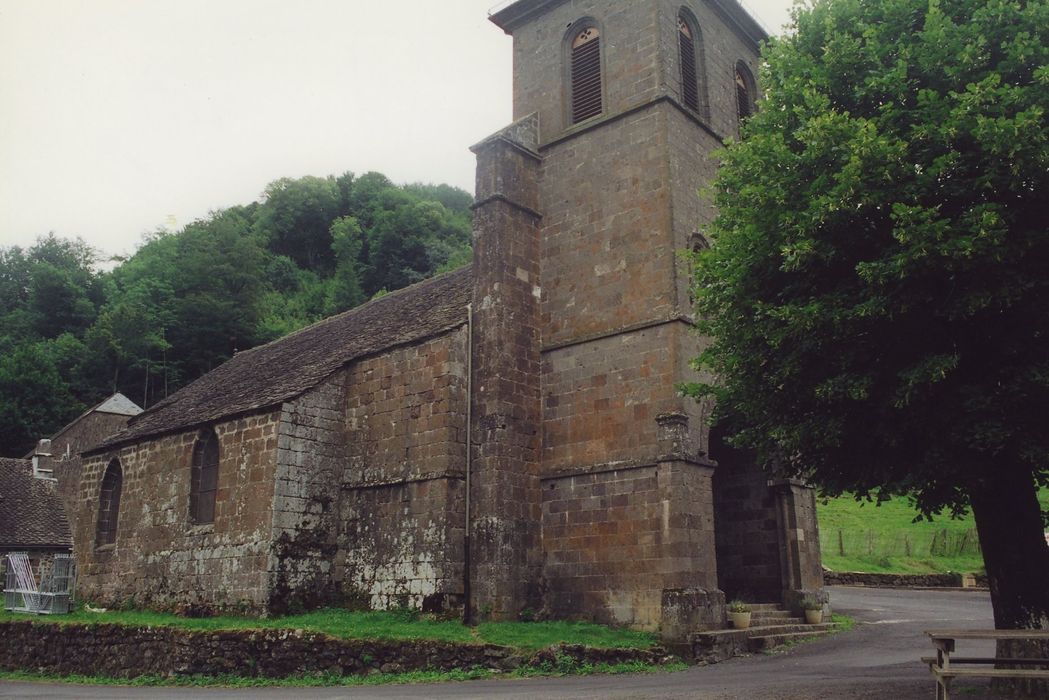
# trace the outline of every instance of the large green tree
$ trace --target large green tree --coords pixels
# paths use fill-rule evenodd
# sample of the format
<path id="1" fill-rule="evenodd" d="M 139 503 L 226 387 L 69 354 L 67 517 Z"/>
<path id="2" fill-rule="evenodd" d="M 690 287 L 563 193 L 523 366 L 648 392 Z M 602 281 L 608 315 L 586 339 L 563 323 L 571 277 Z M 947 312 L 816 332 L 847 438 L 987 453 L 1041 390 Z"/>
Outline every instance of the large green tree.
<path id="1" fill-rule="evenodd" d="M 277 180 L 268 187 L 261 202 L 219 210 L 177 231 L 148 234 L 137 252 L 108 271 L 99 269 L 97 253 L 82 241 L 43 236 L 31 248 L 0 248 L 0 455 L 20 456 L 35 439 L 52 433 L 83 408 L 118 390 L 147 407 L 231 357 L 233 353 L 282 336 L 331 314 L 347 310 L 384 290 L 390 291 L 470 261 L 470 194 L 446 185 L 396 185 L 383 175 L 373 173 Z"/>
<path id="2" fill-rule="evenodd" d="M 283 178 L 272 183 L 266 188 L 263 201 L 259 208 L 255 226 L 275 253 L 289 257 L 302 267 L 330 272 L 334 265 L 331 253 L 330 223 L 340 215 L 340 200 L 346 196 L 341 192 L 352 185 L 345 182 L 337 182 L 334 177 L 323 178 L 307 176 L 299 179 Z"/>
<path id="3" fill-rule="evenodd" d="M 48 436 L 77 414 L 83 407 L 70 393 L 58 370 L 50 345 L 46 340 L 20 344 L 0 355 L 0 455 L 22 457 L 40 438 Z"/>
<path id="4" fill-rule="evenodd" d="M 1049 2 L 1041 0 L 818 0 L 795 11 L 795 30 L 766 47 L 762 107 L 743 129 L 743 139 L 726 149 L 715 189 L 718 215 L 710 230 L 715 245 L 697 258 L 695 291 L 702 328 L 715 339 L 698 363 L 718 376 L 718 383 L 690 388 L 693 393 L 716 396 L 719 415 L 736 445 L 753 448 L 780 473 L 808 478 L 830 494 L 911 495 L 923 513 L 973 510 L 989 576 L 997 627 L 1049 627 L 1049 553 L 1035 487 L 1049 484 Z"/>

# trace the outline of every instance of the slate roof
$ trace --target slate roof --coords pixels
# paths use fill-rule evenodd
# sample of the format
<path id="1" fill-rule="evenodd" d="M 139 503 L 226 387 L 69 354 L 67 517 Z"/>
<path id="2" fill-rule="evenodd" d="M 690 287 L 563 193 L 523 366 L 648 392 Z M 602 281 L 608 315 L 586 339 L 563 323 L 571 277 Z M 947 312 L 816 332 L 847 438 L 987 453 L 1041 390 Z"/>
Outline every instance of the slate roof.
<path id="1" fill-rule="evenodd" d="M 72 548 L 72 537 L 70 527 L 57 493 L 55 481 L 33 478 L 32 462 L 27 460 L 0 458 L 0 549 Z"/>
<path id="2" fill-rule="evenodd" d="M 93 408 L 89 412 L 94 411 L 119 415 L 134 416 L 143 412 L 143 409 L 136 404 L 127 397 L 118 392 L 114 394 Z"/>
<path id="3" fill-rule="evenodd" d="M 101 413 L 130 416 L 136 416 L 144 410 L 121 393 L 117 392 L 81 414 L 50 437 L 52 441 L 57 440 L 62 435 L 93 413 Z M 39 445 L 28 452 L 23 458 L 30 459 L 37 453 Z"/>
<path id="4" fill-rule="evenodd" d="M 333 373 L 353 360 L 436 335 L 465 324 L 472 291 L 472 268 L 468 266 L 397 291 L 262 346 L 239 353 L 224 364 L 130 420 L 126 428 L 103 441 L 86 453 L 94 453 L 154 436 L 182 431 L 229 417 L 255 412 L 291 400 L 321 383 Z"/>

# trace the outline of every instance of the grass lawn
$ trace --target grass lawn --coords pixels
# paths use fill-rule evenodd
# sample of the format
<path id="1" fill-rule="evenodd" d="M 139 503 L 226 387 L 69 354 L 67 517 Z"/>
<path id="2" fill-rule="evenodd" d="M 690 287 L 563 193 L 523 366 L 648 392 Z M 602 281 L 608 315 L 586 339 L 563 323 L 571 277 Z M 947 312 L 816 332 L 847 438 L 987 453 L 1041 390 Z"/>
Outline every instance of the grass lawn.
<path id="1" fill-rule="evenodd" d="M 906 499 L 897 499 L 880 504 L 860 503 L 847 495 L 839 498 L 819 501 L 817 506 L 823 562 L 828 568 L 838 571 L 861 571 L 877 573 L 939 573 L 948 571 L 978 573 L 983 571 L 983 559 L 979 551 L 974 520 L 970 514 L 960 519 L 953 519 L 946 515 L 936 517 L 933 521 L 911 522 L 917 513 Z M 1049 490 L 1042 490 L 1038 496 L 1044 510 L 1049 510 Z"/>
<path id="2" fill-rule="evenodd" d="M 407 611 L 351 611 L 339 609 L 326 609 L 299 615 L 266 619 L 226 616 L 203 618 L 187 618 L 164 613 L 144 611 L 111 611 L 95 613 L 81 609 L 71 614 L 60 616 L 40 616 L 0 612 L 0 622 L 18 619 L 25 619 L 54 624 L 114 624 L 130 626 L 172 626 L 197 630 L 290 629 L 318 632 L 345 639 L 402 640 L 434 640 L 463 643 L 489 643 L 511 646 L 528 652 L 560 643 L 577 644 L 600 648 L 627 648 L 644 649 L 656 644 L 656 637 L 652 634 L 580 622 L 514 622 L 484 623 L 474 628 L 464 626 L 458 621 L 444 621 Z"/>

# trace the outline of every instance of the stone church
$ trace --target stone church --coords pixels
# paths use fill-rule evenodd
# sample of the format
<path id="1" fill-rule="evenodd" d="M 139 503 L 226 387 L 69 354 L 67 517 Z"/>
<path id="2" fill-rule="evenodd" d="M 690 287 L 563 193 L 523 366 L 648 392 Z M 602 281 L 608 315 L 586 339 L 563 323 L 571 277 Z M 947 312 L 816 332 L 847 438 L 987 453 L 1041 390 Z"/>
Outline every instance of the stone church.
<path id="1" fill-rule="evenodd" d="M 384 297 L 236 357 L 130 421 L 126 428 L 85 453 L 74 520 L 81 593 L 87 599 L 162 607 L 197 606 L 276 612 L 360 601 L 376 608 L 407 605 L 433 611 L 465 608 L 475 618 L 511 619 L 525 612 L 659 629 L 723 625 L 725 595 L 792 604 L 804 593 L 823 595 L 813 493 L 801 483 L 771 481 L 755 464 L 710 439 L 710 407 L 679 396 L 676 385 L 697 378 L 689 363 L 704 343 L 694 330 L 687 270 L 678 252 L 705 244 L 699 233 L 714 213 L 700 193 L 717 168 L 713 154 L 754 108 L 759 44 L 767 35 L 735 0 L 516 0 L 491 15 L 491 22 L 514 38 L 514 124 L 478 144 L 473 264 Z"/>

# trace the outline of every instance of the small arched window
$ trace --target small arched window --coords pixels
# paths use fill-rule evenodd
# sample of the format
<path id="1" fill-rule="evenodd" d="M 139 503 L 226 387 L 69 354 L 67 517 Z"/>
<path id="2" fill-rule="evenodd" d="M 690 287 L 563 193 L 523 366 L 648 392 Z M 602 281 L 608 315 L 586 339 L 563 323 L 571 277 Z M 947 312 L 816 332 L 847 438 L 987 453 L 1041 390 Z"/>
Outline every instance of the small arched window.
<path id="1" fill-rule="evenodd" d="M 683 13 L 678 18 L 679 55 L 681 70 L 682 98 L 685 105 L 695 111 L 699 111 L 701 106 L 699 82 L 699 69 L 697 57 L 697 32 Z"/>
<path id="2" fill-rule="evenodd" d="M 200 434 L 194 446 L 191 471 L 190 516 L 191 521 L 197 524 L 213 523 L 215 519 L 215 508 L 217 489 L 219 457 L 219 442 L 214 430 L 208 429 Z"/>
<path id="3" fill-rule="evenodd" d="M 600 43 L 600 31 L 595 25 L 588 25 L 575 33 L 572 39 L 570 54 L 571 112 L 571 124 L 576 124 L 601 114 L 603 107 Z"/>
<path id="4" fill-rule="evenodd" d="M 116 542 L 119 509 L 122 489 L 122 471 L 119 460 L 114 458 L 107 467 L 101 483 L 99 498 L 99 508 L 96 533 L 96 546 L 112 545 Z"/>
<path id="5" fill-rule="evenodd" d="M 754 113 L 755 107 L 755 85 L 753 77 L 749 70 L 744 63 L 741 61 L 737 63 L 735 73 L 735 83 L 737 99 L 738 118 L 740 122 L 749 117 Z"/>

